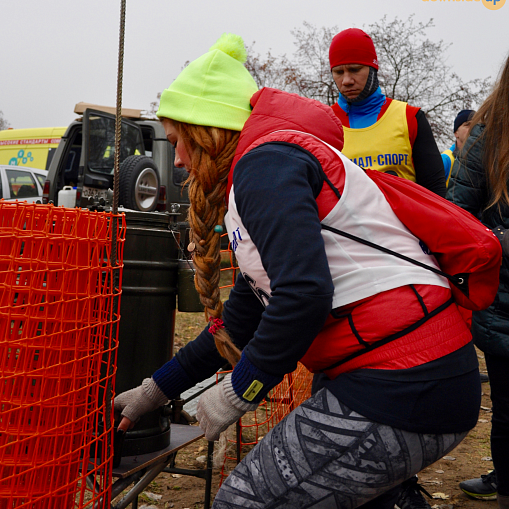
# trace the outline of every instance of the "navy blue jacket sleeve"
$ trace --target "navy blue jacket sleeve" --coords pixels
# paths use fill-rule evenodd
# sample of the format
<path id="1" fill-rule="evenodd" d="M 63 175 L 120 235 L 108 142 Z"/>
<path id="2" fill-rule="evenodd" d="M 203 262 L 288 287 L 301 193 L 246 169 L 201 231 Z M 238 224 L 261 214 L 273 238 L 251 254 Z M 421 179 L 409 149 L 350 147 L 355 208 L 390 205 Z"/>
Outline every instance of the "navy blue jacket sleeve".
<path id="1" fill-rule="evenodd" d="M 243 352 L 241 360 L 234 369 L 232 384 L 237 395 L 241 398 L 254 379 L 262 381 L 265 388 L 253 402 L 257 402 L 288 373 L 292 372 L 323 326 L 332 306 L 333 286 L 323 242 L 316 200 L 323 185 L 323 173 L 317 160 L 309 153 L 295 145 L 270 143 L 256 148 L 240 160 L 235 169 L 234 182 L 237 207 L 247 229 L 260 254 L 265 269 L 271 281 L 271 295 L 268 305 L 264 308 L 243 277 L 239 276 L 224 307 L 223 320 L 232 339 Z M 214 339 L 206 327 L 198 337 L 179 351 L 174 358 L 153 375 L 155 381 L 169 398 L 210 376 L 225 364 L 215 348 Z"/>
<path id="2" fill-rule="evenodd" d="M 332 306 L 333 286 L 322 237 L 316 199 L 323 185 L 323 172 L 317 160 L 308 152 L 295 145 L 279 143 L 269 143 L 256 148 L 243 157 L 236 166 L 233 178 L 237 209 L 260 255 L 263 264 L 271 283 L 271 297 L 253 337 L 244 350 L 244 354 L 255 367 L 269 374 L 281 376 L 294 370 L 297 364 L 323 326 Z M 241 315 L 244 311 L 240 308 L 235 310 Z"/>
<path id="3" fill-rule="evenodd" d="M 213 336 L 208 332 L 208 324 L 199 335 L 176 353 L 174 358 L 154 373 L 153 377 L 159 387 L 166 395 L 170 399 L 176 398 L 179 394 L 212 375 L 220 369 L 227 366 L 226 360 L 220 356 L 215 344 Z M 253 336 L 261 318 L 263 307 L 241 275 L 239 275 L 227 301 L 224 303 L 223 320 L 230 335 L 241 351 Z M 236 308 L 242 308 L 242 314 L 235 312 Z"/>
<path id="4" fill-rule="evenodd" d="M 253 336 L 260 321 L 263 307 L 241 275 L 239 275 L 228 299 L 225 303 L 222 317 L 226 328 L 230 336 L 241 351 Z M 213 336 L 208 331 L 208 324 L 202 333 L 193 341 L 189 343 L 176 354 L 179 360 L 195 383 L 201 381 L 204 375 L 210 376 L 216 371 L 227 363 L 219 354 L 215 346 Z"/>

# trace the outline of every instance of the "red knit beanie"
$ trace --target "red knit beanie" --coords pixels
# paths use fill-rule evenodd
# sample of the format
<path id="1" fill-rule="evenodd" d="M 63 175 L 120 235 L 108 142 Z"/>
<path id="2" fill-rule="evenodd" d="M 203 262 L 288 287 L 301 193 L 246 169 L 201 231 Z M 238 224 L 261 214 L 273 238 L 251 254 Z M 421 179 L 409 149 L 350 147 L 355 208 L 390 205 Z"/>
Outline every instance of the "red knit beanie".
<path id="1" fill-rule="evenodd" d="M 374 45 L 372 39 L 362 30 L 355 28 L 350 28 L 341 32 L 334 37 L 329 48 L 329 54 L 330 68 L 340 65 L 349 64 L 359 64 L 366 65 L 378 70 L 378 61 Z"/>

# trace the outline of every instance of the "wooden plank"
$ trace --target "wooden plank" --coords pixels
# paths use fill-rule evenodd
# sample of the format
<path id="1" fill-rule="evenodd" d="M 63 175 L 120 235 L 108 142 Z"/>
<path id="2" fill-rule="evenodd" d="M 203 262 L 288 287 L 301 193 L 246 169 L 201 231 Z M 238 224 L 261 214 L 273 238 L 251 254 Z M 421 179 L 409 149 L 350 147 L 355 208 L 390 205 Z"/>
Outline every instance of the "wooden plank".
<path id="1" fill-rule="evenodd" d="M 86 109 L 88 108 L 96 110 L 101 111 L 115 115 L 116 113 L 116 108 L 114 107 L 105 106 L 92 104 L 90 103 L 80 102 L 75 105 L 74 112 L 78 114 L 83 114 Z M 142 110 L 125 108 L 121 108 L 121 113 L 122 117 L 129 118 L 142 118 Z"/>

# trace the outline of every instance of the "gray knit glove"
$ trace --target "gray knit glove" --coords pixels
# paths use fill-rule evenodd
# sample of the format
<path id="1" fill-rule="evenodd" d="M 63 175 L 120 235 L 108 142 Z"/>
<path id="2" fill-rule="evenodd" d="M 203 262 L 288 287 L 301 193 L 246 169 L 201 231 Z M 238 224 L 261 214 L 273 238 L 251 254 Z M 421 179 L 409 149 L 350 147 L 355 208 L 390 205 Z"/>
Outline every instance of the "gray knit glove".
<path id="1" fill-rule="evenodd" d="M 231 373 L 226 375 L 223 381 L 205 392 L 200 398 L 197 407 L 197 412 L 196 416 L 199 422 L 200 428 L 204 431 L 206 439 L 210 441 L 218 440 L 221 433 L 243 416 L 248 411 L 254 410 L 258 407 L 258 403 L 251 404 L 243 401 L 237 396 L 233 389 L 231 381 Z"/>
<path id="2" fill-rule="evenodd" d="M 141 416 L 158 408 L 164 405 L 168 402 L 168 398 L 164 394 L 159 388 L 152 378 L 145 378 L 141 385 L 133 389 L 123 392 L 114 398 L 114 402 L 115 418 L 119 415 L 123 417 L 127 417 L 130 421 L 134 422 L 138 421 Z"/>

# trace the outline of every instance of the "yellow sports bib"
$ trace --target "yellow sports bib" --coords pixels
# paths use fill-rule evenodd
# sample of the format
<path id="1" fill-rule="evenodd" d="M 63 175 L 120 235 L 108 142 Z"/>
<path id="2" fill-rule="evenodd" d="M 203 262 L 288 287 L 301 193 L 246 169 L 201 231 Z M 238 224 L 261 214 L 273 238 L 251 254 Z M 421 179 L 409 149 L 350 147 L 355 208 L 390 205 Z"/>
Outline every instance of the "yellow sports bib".
<path id="1" fill-rule="evenodd" d="M 441 154 L 445 154 L 449 157 L 450 161 L 449 173 L 446 176 L 446 187 L 448 187 L 449 181 L 451 176 L 452 170 L 454 164 L 455 158 L 453 152 L 449 149 L 447 149 Z"/>
<path id="2" fill-rule="evenodd" d="M 414 182 L 416 181 L 415 172 L 412 159 L 412 148 L 410 143 L 406 112 L 407 103 L 392 100 L 384 115 L 372 126 L 358 129 L 344 127 L 344 147 L 342 152 L 357 165 L 364 168 L 368 168 L 384 172 L 390 172 Z"/>

